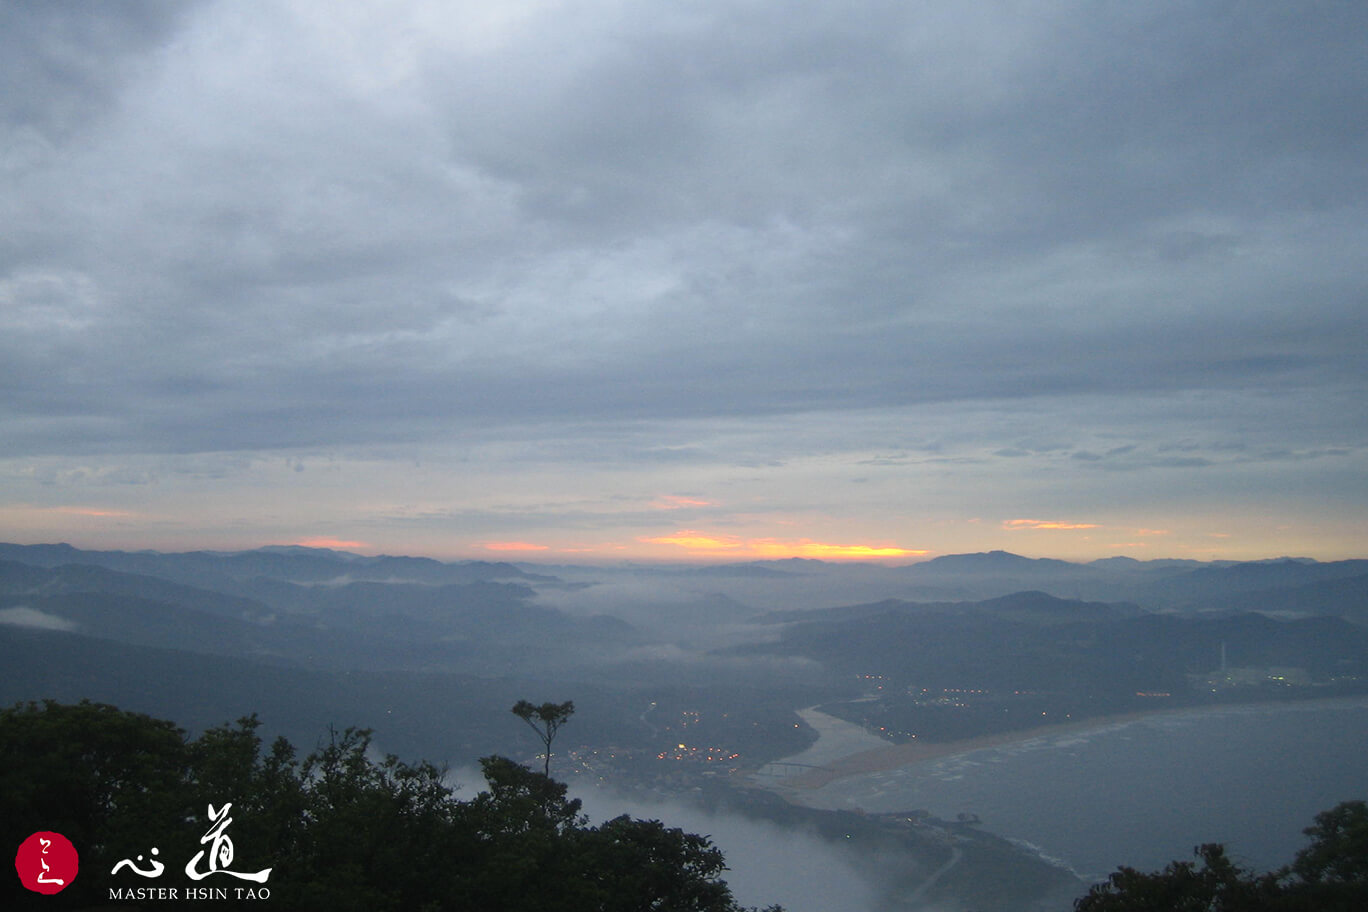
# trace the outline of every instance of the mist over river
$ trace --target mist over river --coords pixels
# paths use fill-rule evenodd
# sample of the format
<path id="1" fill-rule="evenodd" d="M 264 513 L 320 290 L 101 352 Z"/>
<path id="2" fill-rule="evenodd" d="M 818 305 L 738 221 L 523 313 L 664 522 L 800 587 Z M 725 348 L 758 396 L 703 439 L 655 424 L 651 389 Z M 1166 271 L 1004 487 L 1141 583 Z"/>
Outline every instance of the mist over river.
<path id="1" fill-rule="evenodd" d="M 1368 798 L 1368 697 L 1347 699 L 1202 708 L 1103 724 L 1093 728 L 1055 733 L 926 761 L 893 770 L 853 776 L 798 794 L 803 803 L 816 807 L 886 812 L 922 809 L 951 820 L 961 813 L 977 814 L 988 831 L 1025 843 L 1088 879 L 1099 879 L 1122 864 L 1145 870 L 1158 869 L 1173 859 L 1189 859 L 1194 845 L 1221 841 L 1236 860 L 1259 871 L 1287 864 L 1306 841 L 1302 833 L 1317 813 L 1345 800 Z"/>
<path id="2" fill-rule="evenodd" d="M 741 904 L 762 908 L 778 902 L 788 912 L 863 912 L 879 908 L 872 885 L 854 868 L 850 855 L 808 830 L 794 830 L 732 812 L 710 812 L 688 802 L 630 796 L 590 788 L 572 790 L 572 795 L 584 801 L 583 811 L 597 824 L 626 812 L 640 819 L 658 819 L 673 827 L 708 836 L 725 854 L 728 869 L 723 876 Z"/>

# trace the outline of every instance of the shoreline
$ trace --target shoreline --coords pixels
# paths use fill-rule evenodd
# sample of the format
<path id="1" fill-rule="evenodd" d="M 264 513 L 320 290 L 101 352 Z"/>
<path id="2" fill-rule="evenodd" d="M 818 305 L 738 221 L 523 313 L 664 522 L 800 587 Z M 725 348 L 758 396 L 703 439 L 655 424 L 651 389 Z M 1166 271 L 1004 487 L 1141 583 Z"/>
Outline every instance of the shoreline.
<path id="1" fill-rule="evenodd" d="M 795 776 L 762 785 L 794 798 L 793 790 L 814 791 L 839 780 L 871 773 L 887 771 L 972 752 L 1027 742 L 1040 738 L 1099 730 L 1162 716 L 1178 716 L 1233 709 L 1317 704 L 1341 700 L 1364 701 L 1364 696 L 1335 695 L 1337 696 L 1284 701 L 1260 701 L 1169 707 L 1098 716 L 944 742 L 892 744 L 850 754 L 828 763 L 825 769 L 813 769 Z"/>
<path id="2" fill-rule="evenodd" d="M 886 771 L 962 754 L 1029 741 L 1043 737 L 1073 733 L 1134 722 L 1152 716 L 1179 713 L 1179 709 L 1139 711 L 1125 714 L 1090 717 L 1086 719 L 984 735 L 954 741 L 893 744 L 849 755 L 831 763 L 827 769 L 815 769 L 784 780 L 781 784 L 789 789 L 816 790 L 832 782 L 858 775 Z"/>
<path id="3" fill-rule="evenodd" d="M 1187 831 L 1174 837 L 1168 818 L 1191 819 L 1193 832 L 1207 829 L 1201 840 L 1237 844 L 1271 871 L 1302 847 L 1297 828 L 1278 830 L 1250 811 L 1240 796 L 1269 787 L 1265 774 L 1252 789 L 1231 789 L 1217 803 L 1220 824 L 1203 796 L 1191 777 L 1175 784 L 1163 776 L 1142 779 L 1119 795 L 1120 809 L 1133 824 L 1118 829 L 1108 822 L 1118 807 L 1070 787 L 1068 780 L 1050 781 L 1049 763 L 1038 756 L 1024 765 L 1037 771 L 1021 781 L 1028 793 L 981 791 L 967 773 L 968 789 L 949 781 L 943 790 L 937 780 L 962 778 L 958 762 L 975 763 L 979 780 L 998 781 L 998 776 L 1011 776 L 1016 744 L 1026 753 L 1049 755 L 1075 739 L 1117 747 L 1117 738 L 1134 739 L 1142 752 L 1153 742 L 1164 752 L 1188 738 L 1206 745 L 1203 757 L 1219 757 L 1207 732 L 1317 731 L 1346 724 L 1342 711 L 1353 713 L 1355 742 L 1362 744 L 1362 712 L 1368 709 L 1368 694 L 1356 693 L 1300 699 L 1188 705 L 1105 715 L 939 743 L 893 745 L 857 752 L 787 779 L 749 775 L 745 784 L 796 807 L 896 818 L 916 815 L 918 824 L 950 837 L 966 832 L 979 832 L 1003 839 L 1022 853 L 1070 873 L 1086 886 L 1122 864 L 1157 870 L 1192 846 Z M 1303 794 L 1281 820 L 1308 820 L 1330 804 Z M 1342 782 L 1335 788 L 1350 797 L 1362 790 L 1357 779 L 1346 789 Z M 1352 769 L 1336 754 L 1339 770 Z M 1353 762 L 1364 756 L 1360 746 Z"/>

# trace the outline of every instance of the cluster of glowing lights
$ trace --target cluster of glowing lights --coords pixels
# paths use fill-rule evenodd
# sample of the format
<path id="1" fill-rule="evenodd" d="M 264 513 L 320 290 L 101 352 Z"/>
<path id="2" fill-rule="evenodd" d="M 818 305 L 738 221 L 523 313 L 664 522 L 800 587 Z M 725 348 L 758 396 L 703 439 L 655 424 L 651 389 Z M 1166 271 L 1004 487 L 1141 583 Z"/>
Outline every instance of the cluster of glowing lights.
<path id="1" fill-rule="evenodd" d="M 740 754 L 723 748 L 713 747 L 690 747 L 681 743 L 672 751 L 663 751 L 657 754 L 657 760 L 710 762 L 735 760 L 740 758 Z"/>

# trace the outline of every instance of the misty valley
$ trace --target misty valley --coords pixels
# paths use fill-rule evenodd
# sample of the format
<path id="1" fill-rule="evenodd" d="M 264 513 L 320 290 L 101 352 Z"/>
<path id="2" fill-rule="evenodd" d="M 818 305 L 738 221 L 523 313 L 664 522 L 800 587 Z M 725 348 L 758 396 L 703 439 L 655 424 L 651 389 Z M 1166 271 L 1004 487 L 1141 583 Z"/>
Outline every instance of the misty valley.
<path id="1" fill-rule="evenodd" d="M 1198 764 L 1200 735 L 1238 724 L 1271 732 L 1329 707 L 1337 730 L 1362 729 L 1368 691 L 1368 561 L 1277 560 L 1247 563 L 1114 558 L 1082 564 L 997 553 L 954 555 L 898 567 L 794 559 L 711 565 L 563 565 L 375 557 L 294 545 L 231 553 L 83 551 L 66 545 L 0 545 L 0 703 L 89 700 L 169 720 L 195 734 L 256 713 L 264 736 L 285 736 L 306 752 L 348 725 L 370 729 L 377 750 L 446 767 L 460 795 L 479 791 L 478 759 L 505 755 L 566 783 L 591 814 L 678 818 L 719 841 L 743 901 L 802 909 L 1064 909 L 1116 865 L 1146 864 L 1109 839 L 1126 821 L 1090 821 L 1062 795 L 1090 794 L 1061 771 L 1086 779 L 1090 755 L 1138 781 L 1179 753 Z M 574 702 L 574 714 L 555 735 L 550 754 L 508 710 L 523 699 Z M 1039 843 L 1029 826 L 1047 824 L 1102 850 L 1096 860 Z M 1300 762 L 1320 763 L 1315 743 L 1298 745 L 1260 774 L 1293 778 Z M 1323 761 L 1349 780 L 1363 778 L 1356 741 Z M 1318 810 L 1360 797 L 1327 780 Z M 1015 809 L 1002 796 L 1011 788 L 1031 797 Z M 1228 777 L 1212 789 L 1252 788 Z M 1306 814 L 1288 823 L 1296 833 L 1312 821 Z"/>

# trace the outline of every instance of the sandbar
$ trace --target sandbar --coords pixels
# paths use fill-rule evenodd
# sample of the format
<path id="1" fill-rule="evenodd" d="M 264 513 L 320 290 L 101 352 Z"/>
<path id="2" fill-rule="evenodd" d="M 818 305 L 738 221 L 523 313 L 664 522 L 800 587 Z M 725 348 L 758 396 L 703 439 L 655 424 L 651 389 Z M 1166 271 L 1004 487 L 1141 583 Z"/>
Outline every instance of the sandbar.
<path id="1" fill-rule="evenodd" d="M 1122 714 L 1094 716 L 1079 720 L 1002 732 L 946 742 L 925 742 L 913 741 L 901 744 L 891 744 L 828 761 L 822 767 L 782 780 L 782 787 L 811 790 L 848 777 L 890 770 L 969 752 L 1019 743 L 1040 738 L 1095 730 L 1159 715 L 1170 715 L 1205 709 L 1210 707 L 1170 707 Z"/>

